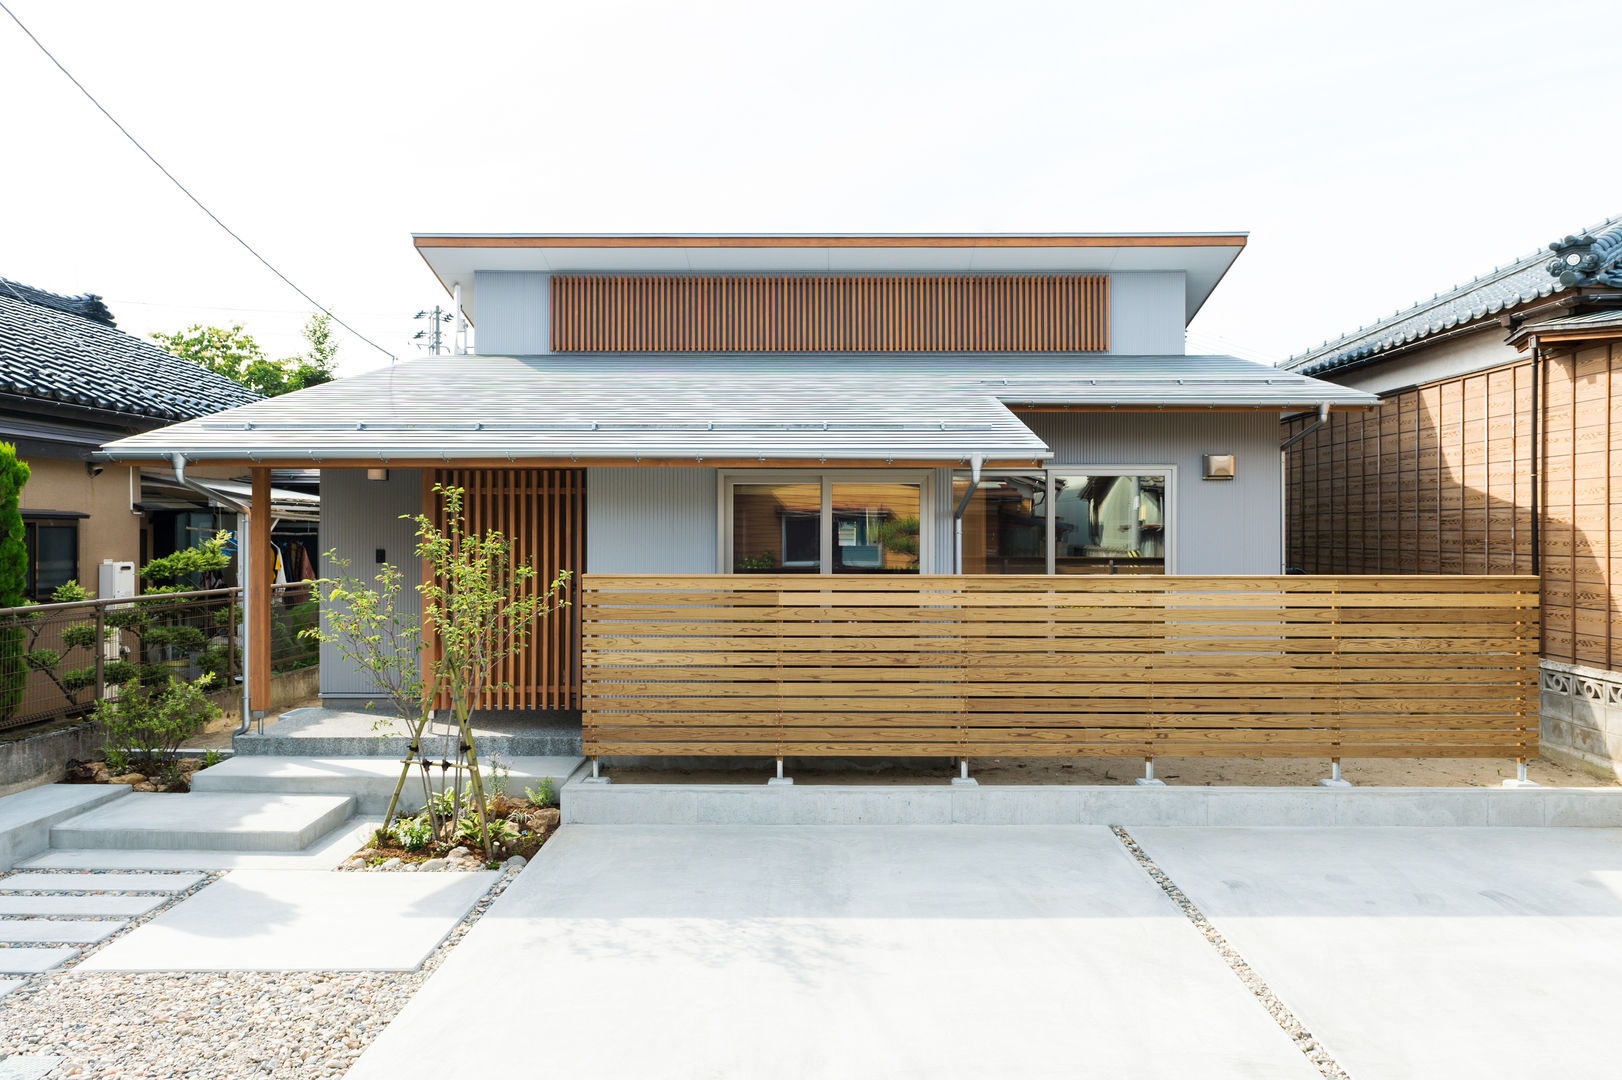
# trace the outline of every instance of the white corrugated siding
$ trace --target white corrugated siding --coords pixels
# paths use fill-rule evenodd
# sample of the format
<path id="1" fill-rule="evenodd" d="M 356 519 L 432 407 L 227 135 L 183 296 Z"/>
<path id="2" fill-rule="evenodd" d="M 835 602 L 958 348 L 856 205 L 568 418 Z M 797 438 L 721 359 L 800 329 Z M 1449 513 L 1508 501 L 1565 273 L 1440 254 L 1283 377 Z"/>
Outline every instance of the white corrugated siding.
<path id="1" fill-rule="evenodd" d="M 586 513 L 586 571 L 601 573 L 716 573 L 717 569 L 718 521 L 717 470 L 706 468 L 629 468 L 597 467 L 587 468 Z"/>

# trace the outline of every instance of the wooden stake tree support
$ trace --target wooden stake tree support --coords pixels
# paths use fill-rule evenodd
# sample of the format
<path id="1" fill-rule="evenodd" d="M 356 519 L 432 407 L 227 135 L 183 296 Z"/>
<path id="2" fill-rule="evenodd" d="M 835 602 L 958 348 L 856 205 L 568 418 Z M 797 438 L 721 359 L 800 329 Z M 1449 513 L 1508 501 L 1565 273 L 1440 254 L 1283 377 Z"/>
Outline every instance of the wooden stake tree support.
<path id="1" fill-rule="evenodd" d="M 568 602 L 563 597 L 571 572 L 565 570 L 543 587 L 534 565 L 513 564 L 511 541 L 499 531 L 469 532 L 465 525 L 462 488 L 436 484 L 432 490 L 442 500 L 438 520 L 425 514 L 407 516 L 416 524 L 416 551 L 423 569 L 420 619 L 401 610 L 405 579 L 399 569 L 385 563 L 375 577 L 376 588 L 350 578 L 318 581 L 325 604 L 322 623 L 305 634 L 329 644 L 373 676 L 406 725 L 411 739 L 381 828 L 386 832 L 395 818 L 400 798 L 413 768 L 420 773 L 431 826 L 437 837 L 448 828 L 453 838 L 463 810 L 461 786 L 464 774 L 485 857 L 493 857 L 486 804 L 470 713 L 487 690 L 495 667 L 524 648 L 534 623 Z M 456 750 L 435 760 L 424 751 L 423 743 L 440 700 L 447 701 L 455 724 Z M 441 768 L 440 803 L 450 787 L 449 819 L 441 819 L 430 775 L 433 768 Z M 348 564 L 328 554 L 340 567 Z"/>

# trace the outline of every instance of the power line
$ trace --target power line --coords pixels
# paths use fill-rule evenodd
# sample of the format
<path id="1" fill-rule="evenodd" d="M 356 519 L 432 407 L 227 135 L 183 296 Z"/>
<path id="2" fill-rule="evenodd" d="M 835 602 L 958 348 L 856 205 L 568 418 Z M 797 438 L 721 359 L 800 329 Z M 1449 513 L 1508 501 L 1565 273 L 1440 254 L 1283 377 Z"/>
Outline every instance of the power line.
<path id="1" fill-rule="evenodd" d="M 395 355 L 362 334 L 332 312 L 331 308 L 321 304 L 280 271 L 244 239 L 230 228 L 153 156 L 86 88 L 50 51 L 2 0 L 0 7 L 38 48 L 122 134 L 133 145 L 189 199 L 234 240 L 281 280 L 317 309 L 362 341 L 396 361 Z"/>

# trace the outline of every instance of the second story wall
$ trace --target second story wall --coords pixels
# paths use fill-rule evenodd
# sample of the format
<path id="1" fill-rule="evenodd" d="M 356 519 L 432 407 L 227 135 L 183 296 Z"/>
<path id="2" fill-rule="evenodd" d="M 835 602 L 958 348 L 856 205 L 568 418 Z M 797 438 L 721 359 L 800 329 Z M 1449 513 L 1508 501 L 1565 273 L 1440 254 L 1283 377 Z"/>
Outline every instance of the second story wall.
<path id="1" fill-rule="evenodd" d="M 475 351 L 485 355 L 535 355 L 553 352 L 812 351 L 843 352 L 1051 352 L 1071 354 L 1181 355 L 1184 351 L 1186 277 L 1179 271 L 1082 275 L 1006 275 L 743 278 L 736 277 L 560 278 L 532 271 L 478 271 L 476 278 Z"/>

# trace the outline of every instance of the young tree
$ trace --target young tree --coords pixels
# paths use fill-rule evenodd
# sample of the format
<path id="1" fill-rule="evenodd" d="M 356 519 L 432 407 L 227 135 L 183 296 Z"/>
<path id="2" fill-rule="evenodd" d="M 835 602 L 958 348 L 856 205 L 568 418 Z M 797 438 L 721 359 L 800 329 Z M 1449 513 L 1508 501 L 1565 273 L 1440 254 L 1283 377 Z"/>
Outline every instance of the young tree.
<path id="1" fill-rule="evenodd" d="M 239 383 L 268 397 L 277 396 L 331 381 L 335 377 L 336 347 L 329 315 L 318 313 L 311 316 L 302 333 L 308 345 L 306 352 L 298 356 L 271 360 L 240 323 L 227 328 L 196 325 L 174 333 L 155 332 L 152 336 L 166 351 Z"/>
<path id="2" fill-rule="evenodd" d="M 492 855 L 486 802 L 469 718 L 498 664 L 525 648 L 533 624 L 569 602 L 563 597 L 572 572 L 565 570 L 544 586 L 534 566 L 513 563 L 511 541 L 499 531 L 469 532 L 463 514 L 463 488 L 436 484 L 443 524 L 426 514 L 406 516 L 415 523 L 416 552 L 425 570 L 425 581 L 416 587 L 421 599 L 420 624 L 400 610 L 404 576 L 387 563 L 375 578 L 377 589 L 352 579 L 318 581 L 325 602 L 325 623 L 304 633 L 337 646 L 340 652 L 372 675 L 409 726 L 413 758 L 437 698 L 444 695 L 456 720 L 485 857 Z M 399 778 L 383 826 L 389 828 L 410 766 L 408 761 Z"/>
<path id="3" fill-rule="evenodd" d="M 23 520 L 19 509 L 20 493 L 30 476 L 30 467 L 18 458 L 13 444 L 0 442 L 0 607 L 17 607 L 24 603 L 27 578 L 27 561 Z M 25 631 L 21 619 L 11 618 L 0 625 L 0 715 L 10 717 L 21 703 L 29 674 L 23 660 Z"/>

